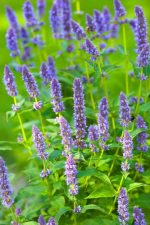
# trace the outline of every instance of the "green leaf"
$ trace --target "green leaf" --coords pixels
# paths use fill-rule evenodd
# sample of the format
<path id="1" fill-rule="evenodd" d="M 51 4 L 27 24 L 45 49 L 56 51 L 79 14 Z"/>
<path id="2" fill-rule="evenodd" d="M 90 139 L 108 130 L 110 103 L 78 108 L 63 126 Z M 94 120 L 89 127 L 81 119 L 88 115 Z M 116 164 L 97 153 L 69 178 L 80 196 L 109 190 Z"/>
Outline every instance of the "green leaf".
<path id="1" fill-rule="evenodd" d="M 140 133 L 144 131 L 145 131 L 145 129 L 139 128 L 140 129 L 136 129 L 130 132 L 130 134 L 132 137 L 133 139 L 135 137 Z"/>
<path id="2" fill-rule="evenodd" d="M 38 223 L 34 221 L 32 221 L 28 222 L 22 223 L 22 225 L 38 225 Z"/>
<path id="3" fill-rule="evenodd" d="M 146 112 L 150 110 L 150 103 L 148 103 L 150 102 L 146 103 L 140 106 L 139 109 L 140 112 Z"/>
<path id="4" fill-rule="evenodd" d="M 16 113 L 13 111 L 10 111 L 6 112 L 6 120 L 7 122 L 12 118 L 14 117 Z"/>
<path id="5" fill-rule="evenodd" d="M 63 215 L 67 212 L 72 210 L 70 209 L 72 208 L 66 207 L 62 208 L 59 209 L 61 210 L 59 210 L 55 217 L 57 222 L 58 223 L 62 215 Z"/>
<path id="6" fill-rule="evenodd" d="M 87 168 L 86 170 L 80 171 L 78 173 L 78 178 L 86 176 L 91 176 L 96 175 L 97 171 L 95 168 Z"/>
<path id="7" fill-rule="evenodd" d="M 89 204 L 91 205 L 87 205 L 83 206 L 82 211 L 80 212 L 84 213 L 88 210 L 92 210 L 90 209 L 101 211 L 102 213 L 106 213 L 107 215 L 107 212 L 105 210 L 98 206 L 94 204 Z"/>
<path id="8" fill-rule="evenodd" d="M 88 197 L 85 198 L 88 199 L 102 198 L 105 197 L 103 198 L 107 197 L 111 197 L 115 196 L 116 193 L 112 185 L 104 184 L 99 185 Z"/>
<path id="9" fill-rule="evenodd" d="M 146 184 L 142 183 L 133 183 L 129 185 L 128 190 L 129 191 L 136 189 L 140 187 L 147 186 Z"/>
<path id="10" fill-rule="evenodd" d="M 9 146 L 0 146 L 0 151 L 9 151 L 13 149 Z"/>

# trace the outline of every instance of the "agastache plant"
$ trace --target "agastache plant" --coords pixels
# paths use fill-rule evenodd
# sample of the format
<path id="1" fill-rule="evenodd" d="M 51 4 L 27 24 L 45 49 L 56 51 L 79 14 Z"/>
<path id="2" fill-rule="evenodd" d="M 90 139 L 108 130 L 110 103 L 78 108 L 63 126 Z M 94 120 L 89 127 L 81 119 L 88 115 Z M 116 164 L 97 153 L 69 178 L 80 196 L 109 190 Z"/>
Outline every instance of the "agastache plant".
<path id="1" fill-rule="evenodd" d="M 5 65 L 4 72 L 4 82 L 8 95 L 10 95 L 12 97 L 17 96 L 18 93 L 16 85 L 13 74 L 12 73 L 10 69 L 7 65 Z"/>
<path id="2" fill-rule="evenodd" d="M 13 28 L 16 33 L 17 37 L 19 37 L 19 30 L 20 30 L 16 15 L 15 14 L 15 13 L 11 8 L 7 6 L 6 9 L 6 14 L 10 24 L 10 27 Z"/>
<path id="3" fill-rule="evenodd" d="M 52 31 L 53 35 L 53 37 L 57 39 L 62 38 L 62 20 L 60 12 L 60 8 L 59 5 L 58 0 L 54 2 L 50 11 L 50 16 L 49 18 Z"/>
<path id="4" fill-rule="evenodd" d="M 138 207 L 134 207 L 133 215 L 134 219 L 134 225 L 146 225 L 147 224 L 145 220 L 145 216 L 143 212 L 142 213 L 142 209 Z"/>
<path id="5" fill-rule="evenodd" d="M 37 25 L 37 21 L 34 14 L 34 10 L 32 5 L 30 1 L 31 0 L 26 0 L 26 1 L 23 6 L 23 10 L 24 18 L 25 18 L 27 27 L 30 27 L 35 28 Z"/>
<path id="6" fill-rule="evenodd" d="M 120 112 L 119 116 L 120 118 L 120 122 L 121 126 L 126 127 L 128 127 L 131 117 L 130 114 L 130 109 L 128 105 L 127 99 L 124 93 L 122 91 L 120 94 Z"/>
<path id="7" fill-rule="evenodd" d="M 69 154 L 66 159 L 65 168 L 66 182 L 69 187 L 69 191 L 70 195 L 77 195 L 78 193 L 78 187 L 77 176 L 76 178 L 77 174 L 77 170 L 75 162 L 72 155 L 70 154 Z"/>
<path id="8" fill-rule="evenodd" d="M 94 18 L 88 14 L 86 14 L 86 26 L 88 31 L 92 32 L 96 31 L 95 30 Z"/>
<path id="9" fill-rule="evenodd" d="M 18 48 L 17 37 L 15 32 L 13 28 L 9 28 L 6 35 L 7 46 L 10 51 L 10 55 L 11 57 L 15 57 L 19 55 L 20 53 L 19 49 Z"/>
<path id="10" fill-rule="evenodd" d="M 119 220 L 120 224 L 127 224 L 127 223 L 129 219 L 128 204 L 128 200 L 127 191 L 123 188 L 121 188 L 118 198 L 118 210 Z"/>
<path id="11" fill-rule="evenodd" d="M 85 108 L 84 97 L 82 83 L 80 79 L 78 78 L 77 77 L 74 81 L 74 124 L 76 132 L 76 136 L 75 145 L 79 148 L 84 148 L 86 145 L 84 140 L 86 133 L 86 125 Z"/>
<path id="12" fill-rule="evenodd" d="M 78 23 L 73 20 L 71 20 L 71 25 L 73 32 L 75 35 L 78 41 L 79 40 L 80 40 L 86 37 L 86 34 L 83 29 Z"/>
<path id="13" fill-rule="evenodd" d="M 82 46 L 82 50 L 83 48 L 88 54 L 92 55 L 91 60 L 96 60 L 99 56 L 99 52 L 95 45 L 88 39 L 86 39 Z"/>
<path id="14" fill-rule="evenodd" d="M 57 225 L 54 217 L 51 217 L 48 221 L 49 222 L 45 225 Z"/>
<path id="15" fill-rule="evenodd" d="M 94 125 L 90 125 L 88 129 L 88 139 L 90 142 L 89 146 L 90 146 L 92 152 L 98 152 L 98 150 L 95 144 L 95 142 L 99 139 L 99 135 L 98 126 Z"/>
<path id="16" fill-rule="evenodd" d="M 37 0 L 37 4 L 38 14 L 39 18 L 40 18 L 44 15 L 46 6 L 46 4 L 45 0 Z"/>
<path id="17" fill-rule="evenodd" d="M 14 201 L 11 196 L 13 192 L 12 190 L 8 179 L 7 168 L 6 168 L 4 160 L 0 157 L 0 196 L 2 200 L 2 204 L 7 208 L 10 208 L 14 202 Z"/>
<path id="18" fill-rule="evenodd" d="M 139 67 L 143 67 L 148 65 L 149 61 L 150 52 L 148 40 L 147 35 L 147 26 L 146 21 L 144 15 L 144 13 L 141 7 L 137 6 L 135 7 L 136 21 L 136 25 L 135 34 L 137 45 L 137 53 L 138 55 L 137 60 L 137 64 Z"/>
<path id="19" fill-rule="evenodd" d="M 67 40 L 68 40 L 72 39 L 71 30 L 71 9 L 70 0 L 62 0 L 62 26 L 63 38 Z"/>
<path id="20" fill-rule="evenodd" d="M 59 82 L 56 78 L 53 78 L 51 82 L 51 95 L 52 99 L 51 102 L 53 106 L 53 110 L 55 113 L 59 113 L 63 111 L 64 111 L 65 108 L 63 103 L 62 100 L 61 86 Z"/>
<path id="21" fill-rule="evenodd" d="M 116 20 L 117 18 L 125 16 L 126 12 L 125 8 L 124 7 L 121 3 L 120 0 L 114 0 L 114 2 L 115 16 Z"/>
<path id="22" fill-rule="evenodd" d="M 148 147 L 146 143 L 148 136 L 146 132 L 144 131 L 143 131 L 137 135 L 137 142 L 138 144 L 137 149 L 140 151 L 146 152 L 148 149 Z M 140 128 L 146 130 L 147 130 L 147 128 L 146 123 L 145 123 L 143 118 L 139 115 L 138 116 L 136 122 L 136 127 L 140 129 Z"/>
<path id="23" fill-rule="evenodd" d="M 56 78 L 56 74 L 55 63 L 52 57 L 50 56 L 49 55 L 47 63 L 48 71 L 49 80 L 51 81 L 53 78 Z"/>

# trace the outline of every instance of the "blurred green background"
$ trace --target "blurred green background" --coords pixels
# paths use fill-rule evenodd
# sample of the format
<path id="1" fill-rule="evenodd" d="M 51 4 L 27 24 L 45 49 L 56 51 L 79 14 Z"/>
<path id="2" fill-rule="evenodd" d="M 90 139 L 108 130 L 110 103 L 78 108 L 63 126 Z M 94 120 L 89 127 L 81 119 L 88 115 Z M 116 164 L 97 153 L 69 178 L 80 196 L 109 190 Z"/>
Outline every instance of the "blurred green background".
<path id="1" fill-rule="evenodd" d="M 16 140 L 18 134 L 17 129 L 18 123 L 16 119 L 9 120 L 9 122 L 6 121 L 6 112 L 11 109 L 12 99 L 7 94 L 4 88 L 3 81 L 3 69 L 5 64 L 10 64 L 12 60 L 9 55 L 9 52 L 6 47 L 6 42 L 5 37 L 6 31 L 9 25 L 5 13 L 5 9 L 6 5 L 11 6 L 16 13 L 18 20 L 21 25 L 24 25 L 24 19 L 22 13 L 22 6 L 25 0 L 17 0 L 19 1 L 11 0 L 0 0 L 0 16 L 1 20 L 0 25 L 0 77 L 1 75 L 0 84 L 0 94 L 1 98 L 0 111 L 0 135 L 1 141 L 17 141 Z M 113 0 L 80 0 L 81 8 L 83 14 L 79 16 L 73 13 L 73 17 L 80 21 L 85 27 L 85 13 L 93 14 L 93 9 L 97 9 L 101 10 L 104 6 L 108 6 L 112 13 L 112 15 L 114 14 L 113 5 Z M 134 5 L 141 5 L 144 10 L 148 25 L 149 30 L 150 18 L 150 10 L 149 8 L 150 4 L 149 0 L 122 0 L 122 2 L 125 7 L 127 11 L 127 17 L 131 18 L 135 17 L 134 12 Z M 109 81 L 108 84 L 111 89 L 113 93 L 117 95 L 121 89 L 124 89 L 124 80 L 121 73 L 117 76 L 112 76 Z M 19 153 L 19 147 L 15 145 L 12 145 L 13 152 L 11 151 L 2 151 L 0 154 L 5 154 L 5 159 L 8 160 L 8 163 L 17 157 L 21 156 L 21 153 Z M 135 43 L 132 31 L 128 30 L 127 39 L 128 43 L 127 45 L 129 50 L 131 47 L 131 55 L 133 52 L 133 48 L 135 48 Z M 51 0 L 46 0 L 46 20 L 47 20 L 46 24 L 49 36 L 51 35 L 50 30 L 49 21 L 48 23 L 49 10 L 51 6 L 52 2 Z M 72 1 L 72 6 L 73 12 L 75 11 L 76 1 Z M 135 84 L 131 82 L 130 84 L 130 88 L 136 88 Z M 23 89 L 24 87 L 23 85 L 18 88 L 24 93 Z M 31 0 L 34 6 L 36 6 L 36 0 Z M 51 50 L 48 54 L 54 51 L 51 45 Z M 119 41 L 122 42 L 121 35 Z M 4 144 L 1 142 L 1 148 Z M 116 62 L 118 59 L 116 56 Z M 63 65 L 63 58 L 62 63 Z"/>

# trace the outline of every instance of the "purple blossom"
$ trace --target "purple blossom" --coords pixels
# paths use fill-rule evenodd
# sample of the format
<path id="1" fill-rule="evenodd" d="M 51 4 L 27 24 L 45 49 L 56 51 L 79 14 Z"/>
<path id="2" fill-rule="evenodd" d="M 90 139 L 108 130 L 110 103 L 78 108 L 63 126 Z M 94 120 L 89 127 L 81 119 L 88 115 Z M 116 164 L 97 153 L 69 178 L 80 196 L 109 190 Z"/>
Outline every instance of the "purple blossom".
<path id="1" fill-rule="evenodd" d="M 118 37 L 119 25 L 117 24 L 111 24 L 110 27 L 110 38 L 117 38 Z"/>
<path id="2" fill-rule="evenodd" d="M 133 19 L 129 21 L 129 23 L 134 34 L 136 34 L 136 33 L 137 29 L 136 31 L 137 27 L 137 20 L 135 19 Z"/>
<path id="3" fill-rule="evenodd" d="M 77 175 L 77 171 L 75 162 L 72 155 L 71 154 L 67 156 L 67 159 L 65 164 L 65 168 L 66 182 L 68 186 L 69 184 L 69 191 L 71 195 L 77 195 L 78 193 L 78 187 L 76 175 Z"/>
<path id="4" fill-rule="evenodd" d="M 18 93 L 16 85 L 14 78 L 14 77 L 11 71 L 7 65 L 5 65 L 4 70 L 4 81 L 5 87 L 7 91 L 8 95 L 13 96 L 11 97 L 17 96 Z"/>
<path id="5" fill-rule="evenodd" d="M 42 48 L 44 44 L 44 42 L 42 40 L 40 35 L 35 36 L 37 37 L 32 38 L 32 43 L 40 48 Z"/>
<path id="6" fill-rule="evenodd" d="M 131 98 L 130 96 L 129 103 L 132 104 L 130 105 L 135 104 L 138 102 L 138 97 L 136 96 L 132 96 Z M 141 96 L 140 98 L 140 104 L 143 104 L 144 102 L 144 100 Z"/>
<path id="7" fill-rule="evenodd" d="M 26 0 L 25 4 L 24 2 L 23 8 L 24 18 L 25 18 L 27 27 L 33 27 L 37 26 L 37 21 L 34 14 L 34 10 L 32 5 L 30 1 L 31 0 Z"/>
<path id="8" fill-rule="evenodd" d="M 140 163 L 135 163 L 135 170 L 140 173 L 143 173 L 144 172 L 144 168 L 142 164 L 141 163 L 139 164 Z"/>
<path id="9" fill-rule="evenodd" d="M 83 49 L 89 54 L 92 55 L 91 60 L 95 60 L 99 55 L 98 49 L 96 48 L 92 42 L 88 39 L 86 39 L 83 45 Z"/>
<path id="10" fill-rule="evenodd" d="M 106 25 L 104 22 L 103 14 L 99 11 L 98 10 L 94 10 L 94 22 L 97 35 L 100 36 L 106 29 L 105 25 Z"/>
<path id="11" fill-rule="evenodd" d="M 66 119 L 62 116 L 60 117 L 59 118 L 60 130 L 60 134 L 62 138 L 62 144 L 64 145 L 65 153 L 69 153 L 71 150 L 71 149 L 73 146 L 72 132 L 69 124 Z"/>
<path id="12" fill-rule="evenodd" d="M 69 40 L 71 39 L 71 9 L 70 0 L 62 0 L 62 23 L 63 37 L 64 39 Z"/>
<path id="13" fill-rule="evenodd" d="M 31 57 L 31 48 L 27 46 L 25 46 L 24 49 L 23 55 L 21 57 L 22 60 L 25 61 L 30 59 Z"/>
<path id="14" fill-rule="evenodd" d="M 105 31 L 108 31 L 110 28 L 111 15 L 110 12 L 107 7 L 104 7 L 103 12 L 103 21 L 105 25 Z"/>
<path id="15" fill-rule="evenodd" d="M 42 215 L 40 215 L 38 219 L 38 224 L 41 225 L 46 225 L 46 221 L 44 219 Z"/>
<path id="16" fill-rule="evenodd" d="M 29 43 L 29 35 L 26 29 L 27 28 L 21 27 L 20 30 L 20 37 L 22 41 L 22 44 L 25 45 Z"/>
<path id="17" fill-rule="evenodd" d="M 53 58 L 50 56 L 49 55 L 47 64 L 48 68 L 49 79 L 50 81 L 54 78 L 56 78 L 56 73 L 55 64 Z"/>
<path id="18" fill-rule="evenodd" d="M 42 107 L 43 106 L 42 101 L 40 101 L 36 102 L 38 101 L 34 102 L 33 107 L 35 110 L 40 110 Z"/>
<path id="19" fill-rule="evenodd" d="M 105 118 L 106 119 L 108 119 L 108 102 L 106 97 L 103 97 L 99 104 L 98 108 L 100 111 L 101 116 Z"/>
<path id="20" fill-rule="evenodd" d="M 13 192 L 12 190 L 8 179 L 7 168 L 6 168 L 4 160 L 0 157 L 0 196 L 2 200 L 2 205 L 3 205 L 8 208 L 10 208 L 14 202 L 14 201 L 11 197 L 11 196 Z"/>
<path id="21" fill-rule="evenodd" d="M 73 211 L 75 213 L 80 213 L 81 211 L 81 206 L 79 205 L 75 207 Z"/>
<path id="22" fill-rule="evenodd" d="M 33 124 L 32 131 L 32 138 L 36 149 L 39 157 L 40 158 L 43 160 L 46 160 L 48 157 L 48 153 L 46 153 L 46 146 L 44 138 L 42 134 L 38 128 L 34 125 Z"/>
<path id="23" fill-rule="evenodd" d="M 51 95 L 52 99 L 51 102 L 53 106 L 53 110 L 56 114 L 57 113 L 64 111 L 64 105 L 62 101 L 61 86 L 59 82 L 56 78 L 53 78 L 51 82 Z"/>
<path id="24" fill-rule="evenodd" d="M 48 65 L 44 62 L 43 62 L 40 68 L 40 75 L 43 80 L 45 85 L 49 84 L 51 79 L 50 78 L 48 69 Z"/>
<path id="25" fill-rule="evenodd" d="M 71 24 L 72 30 L 75 35 L 78 41 L 79 40 L 80 40 L 86 37 L 86 34 L 82 27 L 76 22 L 73 20 L 71 20 Z"/>
<path id="26" fill-rule="evenodd" d="M 61 35 L 62 27 L 62 17 L 61 15 L 59 5 L 57 0 L 52 6 L 51 10 L 50 11 L 50 19 L 49 17 L 50 21 L 51 27 L 53 34 L 54 38 L 58 39 L 61 38 L 62 38 L 62 33 Z"/>
<path id="27" fill-rule="evenodd" d="M 73 44 L 69 44 L 66 49 L 66 50 L 68 53 L 72 53 L 74 51 L 75 47 Z"/>
<path id="28" fill-rule="evenodd" d="M 76 139 L 75 143 L 77 147 L 82 148 L 86 147 L 84 139 L 86 134 L 86 123 L 84 99 L 83 89 L 81 80 L 78 78 L 77 77 L 74 81 L 74 124 L 76 131 Z"/>
<path id="29" fill-rule="evenodd" d="M 124 159 L 128 159 L 132 158 L 133 143 L 132 138 L 128 131 L 125 131 L 123 136 L 121 140 L 121 141 L 123 145 L 123 157 Z"/>
<path id="30" fill-rule="evenodd" d="M 46 225 L 57 225 L 55 220 L 54 217 L 51 217 Z"/>
<path id="31" fill-rule="evenodd" d="M 35 80 L 33 76 L 29 71 L 27 66 L 25 65 L 23 65 L 22 70 L 22 77 L 24 81 L 26 88 L 27 91 L 31 98 L 35 98 L 39 96 L 39 92 L 38 87 Z"/>
<path id="32" fill-rule="evenodd" d="M 120 118 L 120 122 L 121 126 L 126 127 L 128 126 L 131 118 L 130 113 L 130 108 L 129 108 L 127 100 L 125 95 L 122 91 L 120 94 L 120 112 L 119 116 Z"/>
<path id="33" fill-rule="evenodd" d="M 147 139 L 148 136 L 146 132 L 142 131 L 144 132 L 142 132 L 138 134 L 136 139 L 138 143 L 137 149 L 141 151 L 146 152 L 148 149 L 148 147 L 146 143 Z M 136 121 L 136 127 L 140 129 L 144 129 L 147 130 L 147 128 L 146 124 L 143 119 L 139 114 Z"/>
<path id="34" fill-rule="evenodd" d="M 38 14 L 39 18 L 40 18 L 44 15 L 46 6 L 46 4 L 45 0 L 37 0 L 37 4 Z"/>
<path id="35" fill-rule="evenodd" d="M 137 51 L 138 55 L 137 59 L 137 63 L 139 67 L 143 67 L 148 65 L 150 52 L 149 47 L 147 36 L 147 26 L 144 15 L 142 8 L 138 6 L 135 7 L 136 21 L 137 21 L 136 24 L 135 34 L 137 45 Z"/>
<path id="36" fill-rule="evenodd" d="M 102 142 L 106 142 L 107 141 L 109 137 L 108 128 L 109 128 L 108 124 L 108 120 L 99 113 L 98 117 L 98 121 L 99 135 Z"/>
<path id="37" fill-rule="evenodd" d="M 122 162 L 121 165 L 121 167 L 122 171 L 127 172 L 128 171 L 130 167 L 129 163 L 125 161 L 126 162 Z"/>
<path id="38" fill-rule="evenodd" d="M 88 14 L 86 14 L 86 26 L 88 31 L 93 32 L 95 31 L 95 26 L 93 17 Z"/>
<path id="39" fill-rule="evenodd" d="M 128 198 L 126 190 L 123 188 L 121 188 L 118 198 L 118 206 L 119 222 L 122 224 L 126 224 L 129 219 L 128 204 Z"/>
<path id="40" fill-rule="evenodd" d="M 114 5 L 115 15 L 116 19 L 125 15 L 126 13 L 126 11 L 124 7 L 121 3 L 120 0 L 114 0 Z"/>
<path id="41" fill-rule="evenodd" d="M 15 211 L 16 216 L 20 216 L 22 211 L 21 212 L 21 208 L 16 208 Z"/>
<path id="42" fill-rule="evenodd" d="M 105 42 L 101 42 L 103 43 L 100 43 L 100 49 L 104 49 L 106 47 L 106 43 Z"/>
<path id="43" fill-rule="evenodd" d="M 9 49 L 11 53 L 10 54 L 11 57 L 15 57 L 19 55 L 19 51 L 17 41 L 17 37 L 15 32 L 13 28 L 9 28 L 6 35 L 7 44 L 7 48 Z"/>
<path id="44" fill-rule="evenodd" d="M 53 172 L 51 170 L 47 169 L 43 169 L 40 174 L 40 177 L 43 178 L 47 177 Z"/>
<path id="45" fill-rule="evenodd" d="M 12 111 L 16 112 L 20 110 L 21 106 L 20 108 L 20 105 L 16 104 L 12 104 L 12 108 L 11 106 L 12 110 Z"/>
<path id="46" fill-rule="evenodd" d="M 134 220 L 134 225 L 146 225 L 147 224 L 145 220 L 145 216 L 144 213 L 143 213 L 141 208 L 135 207 L 134 208 L 133 214 Z"/>
<path id="47" fill-rule="evenodd" d="M 10 27 L 13 28 L 16 33 L 17 36 L 19 36 L 19 26 L 15 13 L 10 7 L 6 7 L 6 14 L 10 24 Z"/>

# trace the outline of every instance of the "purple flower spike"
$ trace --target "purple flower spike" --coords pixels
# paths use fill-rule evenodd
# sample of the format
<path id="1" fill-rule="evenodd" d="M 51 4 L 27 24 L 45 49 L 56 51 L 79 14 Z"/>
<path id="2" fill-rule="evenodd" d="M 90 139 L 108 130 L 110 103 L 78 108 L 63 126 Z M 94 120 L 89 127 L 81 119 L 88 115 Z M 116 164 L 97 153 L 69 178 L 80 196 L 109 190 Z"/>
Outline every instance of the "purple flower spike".
<path id="1" fill-rule="evenodd" d="M 7 91 L 8 95 L 13 96 L 11 97 L 17 96 L 18 93 L 16 85 L 13 74 L 12 73 L 7 65 L 5 65 L 4 72 L 4 81 L 5 87 Z"/>
<path id="2" fill-rule="evenodd" d="M 62 28 L 62 24 L 61 23 L 62 19 L 60 15 L 60 10 L 58 2 L 57 1 L 55 2 L 54 3 L 50 11 L 50 16 L 49 21 L 50 19 L 51 28 L 53 33 L 53 37 L 57 39 L 62 38 L 62 34 L 61 32 Z"/>
<path id="3" fill-rule="evenodd" d="M 142 164 L 136 163 L 135 164 L 135 170 L 140 173 L 143 173 L 144 172 L 144 168 Z"/>
<path id="4" fill-rule="evenodd" d="M 99 135 L 98 126 L 94 125 L 90 125 L 88 131 L 88 139 L 91 143 L 89 145 L 91 149 L 92 152 L 98 152 L 98 150 L 93 142 L 97 141 L 99 139 Z"/>
<path id="5" fill-rule="evenodd" d="M 121 166 L 122 171 L 127 172 L 129 170 L 130 166 L 128 162 L 123 162 L 122 161 Z"/>
<path id="6" fill-rule="evenodd" d="M 6 14 L 10 24 L 10 27 L 13 28 L 16 33 L 17 36 L 19 36 L 19 26 L 15 13 L 10 7 L 6 7 Z"/>
<path id="7" fill-rule="evenodd" d="M 43 169 L 40 174 L 40 175 L 41 178 L 45 178 L 49 176 L 52 172 L 51 170 L 47 169 Z"/>
<path id="8" fill-rule="evenodd" d="M 63 37 L 64 39 L 69 40 L 71 39 L 71 11 L 70 0 L 62 0 L 62 23 Z"/>
<path id="9" fill-rule="evenodd" d="M 106 119 L 108 119 L 108 102 L 106 97 L 103 97 L 99 104 L 99 107 L 98 108 L 100 111 L 101 116 L 105 118 Z"/>
<path id="10" fill-rule="evenodd" d="M 33 76 L 29 71 L 27 66 L 25 65 L 23 65 L 22 70 L 22 77 L 24 81 L 26 88 L 27 91 L 31 98 L 35 98 L 39 96 L 39 92 L 38 87 L 35 80 Z"/>
<path id="11" fill-rule="evenodd" d="M 119 114 L 120 118 L 120 122 L 121 126 L 126 127 L 128 126 L 131 118 L 130 113 L 130 108 L 129 108 L 127 100 L 125 95 L 122 91 L 120 94 L 120 116 Z"/>
<path id="12" fill-rule="evenodd" d="M 34 102 L 33 107 L 35 110 L 40 110 L 42 107 L 43 106 L 42 101 L 37 101 L 39 102 Z"/>
<path id="13" fill-rule="evenodd" d="M 129 219 L 128 204 L 128 198 L 126 190 L 123 188 L 121 188 L 118 198 L 118 206 L 119 222 L 122 224 L 127 224 L 127 222 Z"/>
<path id="14" fill-rule="evenodd" d="M 80 40 L 86 37 L 86 34 L 82 27 L 76 22 L 72 20 L 71 23 L 72 28 L 73 32 L 75 35 L 78 41 L 79 40 Z"/>
<path id="15" fill-rule="evenodd" d="M 33 124 L 32 131 L 32 137 L 35 147 L 36 147 L 39 158 L 43 159 L 41 160 L 46 160 L 48 157 L 48 153 L 45 152 L 46 148 L 46 146 L 44 138 L 42 134 L 38 128 L 34 125 Z"/>
<path id="16" fill-rule="evenodd" d="M 145 216 L 144 213 L 143 213 L 141 208 L 135 207 L 134 208 L 133 214 L 134 220 L 134 225 L 146 225 L 147 224 L 145 220 Z"/>
<path id="17" fill-rule="evenodd" d="M 76 179 L 77 172 L 76 165 L 73 158 L 71 154 L 67 156 L 67 160 L 65 164 L 65 168 L 66 182 L 68 186 L 69 184 L 69 189 L 70 195 L 76 195 L 78 194 L 78 190 L 77 177 Z"/>
<path id="18" fill-rule="evenodd" d="M 24 27 L 21 27 L 20 30 L 20 37 L 22 41 L 22 44 L 25 45 L 29 43 L 29 35 L 27 31 Z"/>
<path id="19" fill-rule="evenodd" d="M 115 17 L 118 18 L 124 16 L 126 14 L 126 10 L 125 9 L 121 3 L 120 0 L 114 0 L 114 5 L 115 13 Z"/>
<path id="20" fill-rule="evenodd" d="M 27 46 L 25 46 L 24 49 L 23 55 L 21 57 L 22 60 L 25 61 L 29 60 L 31 57 L 31 48 Z"/>
<path id="21" fill-rule="evenodd" d="M 56 78 L 56 73 L 55 64 L 53 58 L 50 56 L 49 55 L 47 64 L 48 68 L 49 79 L 50 81 L 54 78 Z"/>
<path id="22" fill-rule="evenodd" d="M 123 145 L 123 157 L 124 159 L 128 159 L 132 158 L 133 143 L 132 138 L 128 131 L 125 131 L 122 139 L 121 140 L 121 141 Z"/>
<path id="23" fill-rule="evenodd" d="M 103 12 L 103 21 L 105 25 L 105 31 L 108 31 L 110 27 L 111 15 L 107 7 L 104 7 Z"/>
<path id="24" fill-rule="evenodd" d="M 37 3 L 38 15 L 40 19 L 44 14 L 45 12 L 46 3 L 45 0 L 37 0 Z"/>
<path id="25" fill-rule="evenodd" d="M 75 207 L 73 211 L 75 213 L 80 213 L 81 211 L 81 206 L 79 205 Z"/>
<path id="26" fill-rule="evenodd" d="M 74 81 L 74 123 L 76 131 L 76 139 L 75 143 L 77 147 L 82 148 L 84 148 L 86 145 L 84 140 L 86 133 L 86 123 L 84 99 L 83 89 L 81 80 L 78 78 L 77 77 Z"/>
<path id="27" fill-rule="evenodd" d="M 69 124 L 66 119 L 62 116 L 60 117 L 59 118 L 60 130 L 60 134 L 62 138 L 62 144 L 64 145 L 65 153 L 69 153 L 71 150 L 71 149 L 73 146 L 72 132 Z"/>
<path id="28" fill-rule="evenodd" d="M 37 26 L 37 21 L 35 17 L 33 7 L 30 1 L 31 0 L 26 0 L 26 1 L 23 6 L 24 19 L 25 17 L 27 27 L 33 27 Z"/>
<path id="29" fill-rule="evenodd" d="M 32 43 L 40 48 L 42 48 L 44 44 L 44 42 L 42 40 L 40 35 L 38 35 L 32 39 Z"/>
<path id="30" fill-rule="evenodd" d="M 148 147 L 146 143 L 147 139 L 148 136 L 146 132 L 142 131 L 144 132 L 142 132 L 137 135 L 137 139 L 136 139 L 138 143 L 137 149 L 141 151 L 146 152 L 148 149 Z M 141 116 L 139 115 L 137 118 L 136 122 L 136 126 L 137 128 L 141 128 L 147 130 L 147 128 L 146 124 Z"/>
<path id="31" fill-rule="evenodd" d="M 9 28 L 6 35 L 7 44 L 7 48 L 9 49 L 11 53 L 10 54 L 11 57 L 15 57 L 19 55 L 19 51 L 17 41 L 17 37 L 15 32 L 14 29 L 10 28 Z"/>
<path id="32" fill-rule="evenodd" d="M 57 225 L 55 220 L 54 217 L 51 217 L 48 222 L 47 225 Z"/>
<path id="33" fill-rule="evenodd" d="M 46 63 L 43 62 L 40 68 L 40 75 L 43 80 L 45 85 L 49 84 L 50 83 L 50 79 L 48 71 L 48 67 Z"/>
<path id="34" fill-rule="evenodd" d="M 16 208 L 15 211 L 16 216 L 20 216 L 22 211 L 21 208 Z"/>
<path id="35" fill-rule="evenodd" d="M 53 110 L 56 114 L 57 113 L 64 111 L 64 105 L 62 101 L 61 86 L 59 82 L 56 78 L 53 78 L 51 82 L 51 94 L 52 100 L 51 102 L 53 106 Z"/>
<path id="36" fill-rule="evenodd" d="M 105 27 L 106 23 L 105 25 L 103 18 L 103 15 L 100 11 L 96 10 L 94 10 L 94 22 L 96 30 L 97 35 L 99 36 L 105 31 Z"/>
<path id="37" fill-rule="evenodd" d="M 38 219 L 38 224 L 41 225 L 46 225 L 46 221 L 44 219 L 42 215 L 40 215 Z"/>
<path id="38" fill-rule="evenodd" d="M 135 34 L 137 45 L 137 51 L 138 55 L 137 59 L 137 63 L 139 67 L 143 67 L 148 65 L 149 61 L 150 50 L 149 47 L 147 35 L 147 26 L 143 11 L 141 7 L 137 6 L 135 7 L 136 21 L 136 25 Z"/>
<path id="39" fill-rule="evenodd" d="M 83 45 L 83 48 L 88 54 L 92 55 L 91 60 L 95 60 L 99 55 L 99 53 L 97 49 L 92 42 L 88 39 L 86 39 Z"/>
<path id="40" fill-rule="evenodd" d="M 93 32 L 95 31 L 95 26 L 93 17 L 88 14 L 86 14 L 86 26 L 88 31 Z"/>
<path id="41" fill-rule="evenodd" d="M 11 197 L 11 196 L 13 192 L 12 190 L 8 179 L 7 168 L 6 168 L 4 160 L 0 157 L 0 196 L 2 200 L 2 205 L 3 205 L 8 208 L 10 208 L 14 202 L 12 198 Z"/>

